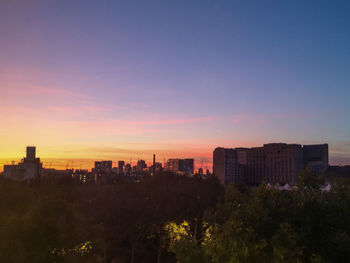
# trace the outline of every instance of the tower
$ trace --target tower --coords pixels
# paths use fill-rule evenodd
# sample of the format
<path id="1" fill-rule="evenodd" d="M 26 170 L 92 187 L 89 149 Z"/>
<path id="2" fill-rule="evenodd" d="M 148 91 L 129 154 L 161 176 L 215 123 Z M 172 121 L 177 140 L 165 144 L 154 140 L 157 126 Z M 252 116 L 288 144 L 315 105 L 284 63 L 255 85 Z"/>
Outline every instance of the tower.
<path id="1" fill-rule="evenodd" d="M 30 161 L 34 161 L 36 157 L 36 147 L 30 146 L 28 146 L 26 150 L 26 159 Z"/>

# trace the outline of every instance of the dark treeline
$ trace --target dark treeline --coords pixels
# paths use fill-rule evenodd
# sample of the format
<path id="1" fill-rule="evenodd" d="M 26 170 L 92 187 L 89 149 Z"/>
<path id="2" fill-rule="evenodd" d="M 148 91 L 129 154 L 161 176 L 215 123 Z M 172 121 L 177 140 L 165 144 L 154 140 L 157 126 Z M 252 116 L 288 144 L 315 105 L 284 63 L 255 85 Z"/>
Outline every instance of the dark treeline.
<path id="1" fill-rule="evenodd" d="M 263 183 L 260 187 L 248 187 L 244 185 L 229 185 L 225 191 L 215 177 L 204 179 L 197 177 L 192 178 L 170 174 L 161 174 L 151 177 L 144 177 L 140 182 L 126 181 L 122 180 L 114 184 L 98 185 L 84 185 L 68 180 L 53 181 L 43 180 L 27 183 L 21 183 L 0 179 L 0 262 L 10 263 L 74 262 L 209 262 L 348 262 L 350 257 L 350 185 L 345 179 L 334 182 L 331 191 L 323 191 L 319 186 L 322 182 L 308 170 L 301 174 L 298 186 L 294 190 L 280 191 Z"/>
<path id="2" fill-rule="evenodd" d="M 0 184 L 0 262 L 8 263 L 15 262 L 122 262 L 176 262 L 176 256 L 168 251 L 168 234 L 163 227 L 170 221 L 179 223 L 185 220 L 193 222 L 202 216 L 205 210 L 210 208 L 214 209 L 222 192 L 222 188 L 216 178 L 205 180 L 170 174 L 161 174 L 153 177 L 146 177 L 139 183 L 128 180 L 106 185 L 82 185 L 68 179 L 56 181 L 50 180 L 42 180 L 29 183 L 20 183 L 1 179 Z"/>

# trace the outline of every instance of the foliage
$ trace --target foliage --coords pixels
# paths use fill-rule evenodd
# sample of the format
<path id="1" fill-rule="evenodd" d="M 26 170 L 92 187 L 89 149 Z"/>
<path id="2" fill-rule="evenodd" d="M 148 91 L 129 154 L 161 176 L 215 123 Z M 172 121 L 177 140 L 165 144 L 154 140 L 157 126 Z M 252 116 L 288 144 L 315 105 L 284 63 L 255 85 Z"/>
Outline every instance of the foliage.
<path id="1" fill-rule="evenodd" d="M 152 177 L 145 177 L 139 184 L 132 181 L 120 181 L 116 184 L 102 185 L 83 185 L 72 182 L 66 184 L 59 181 L 44 180 L 28 183 L 21 183 L 0 179 L 0 208 L 2 212 L 0 216 L 0 262 L 12 263 L 29 262 L 155 262 L 175 262 L 175 255 L 167 250 L 169 242 L 164 226 L 170 220 L 178 222 L 185 220 L 192 220 L 199 217 L 209 208 L 214 209 L 223 189 L 216 178 L 211 178 L 206 180 L 170 174 L 160 174 Z"/>
<path id="2" fill-rule="evenodd" d="M 264 183 L 258 187 L 250 187 L 243 185 L 228 185 L 224 191 L 217 178 L 202 179 L 198 177 L 191 178 L 165 173 L 150 177 L 145 177 L 139 182 L 119 180 L 117 184 L 97 185 L 83 185 L 72 182 L 66 183 L 43 180 L 26 184 L 0 179 L 0 263 L 81 262 L 181 262 L 221 263 L 232 262 L 348 262 L 350 258 L 350 184 L 345 180 L 333 181 L 331 191 L 323 191 L 321 185 L 323 181 L 309 170 L 301 172 L 298 184 L 289 191 L 281 191 Z"/>
<path id="3" fill-rule="evenodd" d="M 239 185 L 231 185 L 227 187 L 224 202 L 218 204 L 215 212 L 206 214 L 206 219 L 211 225 L 210 239 L 202 243 L 197 241 L 193 250 L 203 254 L 193 253 L 184 249 L 171 249 L 177 256 L 179 262 L 196 262 L 205 259 L 206 262 L 348 262 L 350 258 L 350 241 L 349 237 L 350 231 L 350 188 L 346 185 L 338 183 L 329 192 L 321 190 L 320 184 L 323 180 L 314 176 L 309 169 L 301 173 L 298 186 L 289 191 L 281 191 L 273 187 L 263 184 L 256 188 Z M 190 248 L 189 237 L 184 234 L 174 242 L 177 248 L 185 247 Z M 187 256 L 186 260 L 182 261 L 183 255 Z"/>

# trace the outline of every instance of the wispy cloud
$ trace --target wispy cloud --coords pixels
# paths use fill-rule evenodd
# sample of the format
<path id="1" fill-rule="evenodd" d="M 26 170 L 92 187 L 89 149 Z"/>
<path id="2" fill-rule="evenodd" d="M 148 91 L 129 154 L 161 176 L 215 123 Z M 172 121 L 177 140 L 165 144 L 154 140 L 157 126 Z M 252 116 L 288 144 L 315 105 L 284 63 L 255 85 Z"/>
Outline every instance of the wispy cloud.
<path id="1" fill-rule="evenodd" d="M 50 87 L 35 85 L 15 85 L 17 86 L 8 88 L 4 87 L 1 91 L 2 94 L 8 96 L 12 98 L 19 97 L 23 97 L 23 96 L 31 98 L 38 96 L 49 97 L 53 97 L 57 98 L 58 97 L 62 98 L 75 99 L 88 99 L 88 96 L 86 94 L 67 89 L 62 88 Z M 8 86 L 5 84 L 1 84 L 4 86 Z"/>
<path id="2" fill-rule="evenodd" d="M 74 91 L 67 89 L 59 88 L 47 87 L 37 86 L 33 86 L 31 87 L 30 87 L 28 92 L 31 93 L 33 92 L 37 94 L 44 94 L 54 96 L 67 97 L 69 98 L 88 99 L 88 97 L 86 94 L 79 92 Z"/>
<path id="3" fill-rule="evenodd" d="M 118 109 L 118 107 L 110 105 L 98 106 L 97 104 L 96 106 L 92 105 L 82 105 L 80 106 L 55 106 L 49 107 L 47 108 L 48 112 L 53 114 L 65 116 L 69 115 L 72 116 L 79 116 L 88 115 L 90 116 L 94 114 L 95 115 L 100 115 L 104 113 L 110 112 L 110 111 Z"/>
<path id="4" fill-rule="evenodd" d="M 146 120 L 142 119 L 138 120 L 120 119 L 109 119 L 102 121 L 81 122 L 79 125 L 85 127 L 97 127 L 114 126 L 119 127 L 122 125 L 123 127 L 128 126 L 138 127 L 145 126 L 157 126 L 172 125 L 189 124 L 193 124 L 207 122 L 211 121 L 215 119 L 214 117 L 198 117 L 196 118 L 174 118 L 154 119 L 150 119 Z"/>

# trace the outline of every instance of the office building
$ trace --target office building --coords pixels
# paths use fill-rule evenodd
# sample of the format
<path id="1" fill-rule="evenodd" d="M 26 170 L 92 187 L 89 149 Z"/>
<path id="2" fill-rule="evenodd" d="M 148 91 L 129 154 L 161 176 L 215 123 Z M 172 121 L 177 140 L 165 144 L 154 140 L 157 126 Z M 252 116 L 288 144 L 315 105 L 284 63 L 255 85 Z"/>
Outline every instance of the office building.
<path id="1" fill-rule="evenodd" d="M 183 162 L 182 172 L 187 175 L 191 175 L 194 174 L 194 159 L 190 158 L 186 159 L 184 159 Z"/>
<path id="2" fill-rule="evenodd" d="M 31 146 L 30 145 L 27 149 L 26 153 L 26 157 L 22 159 L 22 161 L 16 165 L 15 164 L 9 165 L 5 165 L 4 168 L 4 177 L 7 178 L 19 181 L 22 181 L 29 180 L 37 178 L 41 176 L 42 168 L 42 163 L 40 162 L 40 158 L 36 158 L 36 148 Z"/>
<path id="3" fill-rule="evenodd" d="M 241 171 L 240 166 L 238 160 L 238 152 L 233 149 L 219 147 L 214 150 L 213 157 L 213 173 L 218 177 L 222 184 L 226 185 L 230 183 L 236 183 L 241 181 Z"/>
<path id="4" fill-rule="evenodd" d="M 315 172 L 325 171 L 328 167 L 328 144 L 316 145 L 306 145 L 278 143 L 263 144 L 263 147 L 243 148 L 227 149 L 229 148 L 216 148 L 213 153 L 213 172 L 220 180 L 223 184 L 243 182 L 248 184 L 257 185 L 264 181 L 268 183 L 277 184 L 293 184 L 297 182 L 297 177 L 301 170 L 305 169 L 307 166 L 311 166 Z"/>
<path id="5" fill-rule="evenodd" d="M 124 166 L 125 162 L 123 161 L 118 161 L 118 165 L 117 174 L 120 175 L 124 174 Z"/>
<path id="6" fill-rule="evenodd" d="M 96 174 L 110 174 L 112 171 L 112 161 L 95 161 L 95 165 L 93 171 Z"/>
<path id="7" fill-rule="evenodd" d="M 190 158 L 186 159 L 168 159 L 165 165 L 164 169 L 167 171 L 171 171 L 175 173 L 178 173 L 188 175 L 192 175 L 194 172 L 194 159 Z"/>
<path id="8" fill-rule="evenodd" d="M 165 169 L 167 171 L 171 171 L 176 173 L 180 171 L 181 169 L 182 164 L 183 160 L 179 159 L 168 159 L 166 163 L 165 164 L 164 170 Z"/>
<path id="9" fill-rule="evenodd" d="M 328 159 L 329 161 L 329 153 L 328 144 L 320 144 L 318 145 L 305 145 L 303 146 L 304 158 L 304 166 L 310 166 L 314 172 L 318 173 L 324 171 L 328 169 L 329 164 Z"/>
<path id="10" fill-rule="evenodd" d="M 137 172 L 143 172 L 145 168 L 146 170 L 147 166 L 147 165 L 145 161 L 143 160 L 138 160 L 137 165 L 137 169 L 136 167 Z"/>
<path id="11" fill-rule="evenodd" d="M 132 167 L 131 164 L 126 164 L 124 168 L 124 174 L 126 175 L 130 175 L 132 171 Z"/>
<path id="12" fill-rule="evenodd" d="M 244 182 L 247 183 L 251 184 L 256 185 L 260 184 L 263 181 L 265 181 L 265 174 L 266 168 L 265 170 L 266 164 L 264 148 L 262 147 L 252 147 L 254 148 L 250 148 L 247 152 L 247 162 L 245 170 L 246 171 L 245 178 Z"/>
<path id="13" fill-rule="evenodd" d="M 163 170 L 162 163 L 158 162 L 155 162 L 155 165 L 152 165 L 150 168 L 150 172 L 151 170 L 153 174 L 154 174 L 158 172 Z"/>
<path id="14" fill-rule="evenodd" d="M 297 177 L 300 172 L 304 168 L 303 161 L 303 150 L 301 145 L 294 144 L 274 143 L 265 144 L 263 148 L 265 155 L 265 176 L 264 180 L 270 183 L 293 184 L 297 182 Z"/>

